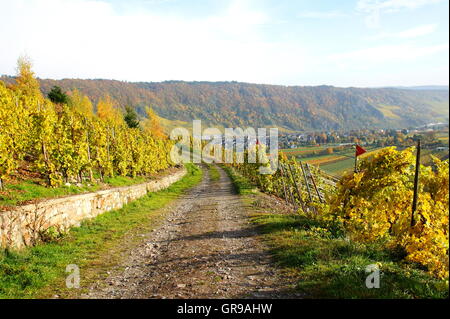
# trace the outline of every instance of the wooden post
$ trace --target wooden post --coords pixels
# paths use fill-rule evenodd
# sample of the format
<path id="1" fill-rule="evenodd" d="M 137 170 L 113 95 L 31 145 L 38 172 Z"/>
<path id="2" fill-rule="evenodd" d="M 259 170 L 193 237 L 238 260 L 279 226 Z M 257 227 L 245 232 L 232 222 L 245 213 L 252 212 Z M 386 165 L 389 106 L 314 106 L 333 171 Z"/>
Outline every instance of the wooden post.
<path id="1" fill-rule="evenodd" d="M 296 205 L 292 192 L 290 185 L 288 183 L 287 188 L 289 192 L 288 193 L 289 197 L 288 195 L 290 201 L 292 205 L 296 206 Z M 286 173 L 285 172 L 283 164 L 281 164 L 281 166 L 283 169 L 283 175 L 286 177 L 288 177 Z"/>
<path id="2" fill-rule="evenodd" d="M 310 202 L 312 202 L 312 197 L 311 192 L 309 186 L 309 182 L 308 184 L 307 177 L 305 171 L 305 170 L 301 161 L 300 162 L 299 161 L 300 165 L 302 171 L 306 186 L 309 197 Z"/>
<path id="3" fill-rule="evenodd" d="M 285 200 L 286 202 L 287 205 L 288 203 L 288 199 L 287 194 L 286 187 L 284 179 L 283 169 L 282 167 L 282 163 L 279 163 L 280 169 L 280 173 L 283 186 Z"/>
<path id="4" fill-rule="evenodd" d="M 357 162 L 358 158 L 356 152 L 356 145 L 358 144 L 355 144 L 355 154 L 354 169 L 354 173 L 357 173 Z"/>
<path id="5" fill-rule="evenodd" d="M 87 130 L 86 139 L 87 147 L 87 151 L 89 166 L 89 180 L 92 182 L 94 178 L 93 177 L 93 173 L 91 163 L 92 165 L 91 154 L 89 142 L 89 127 Z M 85 125 L 87 125 L 87 122 L 85 117 Z"/>
<path id="6" fill-rule="evenodd" d="M 290 164 L 288 164 L 288 167 L 290 172 L 296 188 L 299 199 L 300 204 L 301 204 L 303 212 L 306 213 L 305 207 L 302 199 L 301 196 L 300 188 L 299 187 L 296 179 Z"/>
<path id="7" fill-rule="evenodd" d="M 313 185 L 318 196 L 320 202 L 322 203 L 325 201 L 322 198 L 322 197 L 319 191 L 314 178 L 312 174 L 311 173 L 308 163 L 306 163 L 306 166 L 308 170 L 308 172 L 311 178 Z"/>
<path id="8" fill-rule="evenodd" d="M 300 176 L 301 174 L 299 171 L 298 167 L 296 165 L 295 167 L 295 171 L 298 177 L 301 178 Z M 312 207 L 314 210 L 314 207 L 308 206 L 305 205 L 307 203 L 303 203 L 305 206 L 306 210 L 307 211 L 309 212 Z M 302 162 L 299 161 L 300 168 L 301 166 L 302 168 L 301 164 L 302 166 Z M 308 189 L 308 184 L 306 186 Z"/>
<path id="9" fill-rule="evenodd" d="M 290 185 L 288 185 L 289 194 L 291 203 L 294 207 L 296 210 L 297 205 L 295 201 L 295 199 L 293 195 L 292 190 Z"/>
<path id="10" fill-rule="evenodd" d="M 417 208 L 418 192 L 419 177 L 420 171 L 420 161 L 421 143 L 420 138 L 418 141 L 416 155 L 416 164 L 414 182 L 414 190 L 412 206 L 411 223 L 411 227 L 415 226 L 415 221 L 414 216 Z"/>

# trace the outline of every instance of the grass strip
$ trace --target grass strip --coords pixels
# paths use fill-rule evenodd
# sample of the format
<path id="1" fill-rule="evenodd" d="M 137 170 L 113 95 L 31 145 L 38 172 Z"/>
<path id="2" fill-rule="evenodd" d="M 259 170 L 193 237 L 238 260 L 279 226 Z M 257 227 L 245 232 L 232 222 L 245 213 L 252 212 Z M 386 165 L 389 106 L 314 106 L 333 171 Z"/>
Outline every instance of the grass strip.
<path id="1" fill-rule="evenodd" d="M 238 194 L 243 195 L 255 194 L 256 191 L 257 193 L 257 187 L 252 184 L 248 179 L 241 175 L 237 173 L 236 172 L 232 167 L 225 165 L 220 166 L 223 168 L 232 181 L 235 188 L 238 193 Z"/>
<path id="2" fill-rule="evenodd" d="M 83 271 L 97 266 L 99 262 L 99 256 L 118 246 L 126 235 L 139 229 L 143 231 L 152 229 L 155 223 L 161 216 L 160 209 L 202 180 L 202 172 L 196 165 L 188 164 L 186 166 L 188 173 L 179 181 L 174 183 L 166 189 L 154 193 L 150 193 L 145 196 L 126 205 L 120 209 L 104 213 L 92 219 L 84 221 L 80 227 L 72 228 L 68 234 L 56 241 L 45 243 L 16 252 L 7 250 L 0 252 L 0 298 L 33 298 L 47 296 L 50 287 L 64 286 L 66 275 L 66 265 L 75 264 L 79 266 L 81 275 L 81 286 L 85 286 L 83 282 Z"/>
<path id="3" fill-rule="evenodd" d="M 116 176 L 114 177 L 105 177 L 104 181 L 95 183 L 86 181 L 81 184 L 70 184 L 57 187 L 49 187 L 32 180 L 24 180 L 13 183 L 5 183 L 5 189 L 0 192 L 0 206 L 4 206 L 7 207 L 20 205 L 37 199 L 43 199 L 54 198 L 69 195 L 74 195 L 89 192 L 97 191 L 103 188 L 129 186 L 143 183 L 150 180 L 150 177 L 143 177 L 139 176 L 135 177 L 121 176 Z"/>
<path id="4" fill-rule="evenodd" d="M 220 180 L 220 174 L 216 166 L 217 165 L 210 164 L 206 164 L 208 165 L 208 169 L 210 180 L 214 182 Z"/>

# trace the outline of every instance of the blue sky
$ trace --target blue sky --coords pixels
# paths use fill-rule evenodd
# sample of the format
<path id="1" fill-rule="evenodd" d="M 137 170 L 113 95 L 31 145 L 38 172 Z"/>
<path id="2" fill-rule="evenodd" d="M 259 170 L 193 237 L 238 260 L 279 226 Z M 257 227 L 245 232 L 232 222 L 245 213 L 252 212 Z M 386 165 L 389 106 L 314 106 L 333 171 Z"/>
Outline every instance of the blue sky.
<path id="1" fill-rule="evenodd" d="M 43 78 L 101 78 L 136 81 L 191 80 L 203 81 L 242 81 L 256 83 L 291 85 L 326 85 L 363 87 L 408 85 L 448 85 L 449 69 L 449 21 L 447 0 L 325 0 L 308 1 L 280 0 L 124 0 L 0 0 L 0 74 L 14 74 L 17 57 L 24 54 L 30 56 L 34 63 L 36 73 Z"/>

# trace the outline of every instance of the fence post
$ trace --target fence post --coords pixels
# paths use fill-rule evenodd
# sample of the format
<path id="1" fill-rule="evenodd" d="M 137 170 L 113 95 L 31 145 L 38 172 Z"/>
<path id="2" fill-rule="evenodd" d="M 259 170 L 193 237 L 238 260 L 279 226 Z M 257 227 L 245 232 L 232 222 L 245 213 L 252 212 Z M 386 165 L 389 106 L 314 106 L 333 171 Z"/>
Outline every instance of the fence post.
<path id="1" fill-rule="evenodd" d="M 296 206 L 295 199 L 294 199 L 290 185 L 288 184 L 287 186 L 289 193 L 288 193 L 290 201 L 291 201 L 292 205 L 294 205 L 295 208 Z M 284 167 L 282 163 L 281 167 L 283 168 L 283 175 L 288 178 L 287 174 L 284 173 Z"/>
<path id="2" fill-rule="evenodd" d="M 411 227 L 415 226 L 415 221 L 414 216 L 417 208 L 418 192 L 419 177 L 420 171 L 420 162 L 421 142 L 419 138 L 417 146 L 416 159 L 415 175 L 414 180 L 414 190 L 412 207 L 411 222 Z"/>
<path id="3" fill-rule="evenodd" d="M 298 185 L 297 181 L 293 173 L 293 171 L 290 164 L 288 164 L 288 167 L 290 172 L 296 188 L 299 199 L 299 201 L 302 207 L 303 212 L 306 213 L 305 207 L 302 199 L 300 189 Z"/>
<path id="4" fill-rule="evenodd" d="M 286 202 L 287 205 L 288 203 L 288 199 L 287 194 L 286 187 L 284 179 L 283 169 L 282 167 L 282 163 L 279 163 L 280 170 L 280 174 L 283 186 L 285 200 Z"/>
<path id="5" fill-rule="evenodd" d="M 317 187 L 314 177 L 311 173 L 308 163 L 306 163 L 306 167 L 311 178 L 313 185 L 318 196 L 320 202 L 323 203 L 324 203 L 324 201 Z"/>
<path id="6" fill-rule="evenodd" d="M 302 171 L 306 186 L 309 197 L 310 202 L 312 202 L 312 197 L 311 193 L 307 179 L 303 165 L 301 161 L 299 161 L 300 165 Z"/>

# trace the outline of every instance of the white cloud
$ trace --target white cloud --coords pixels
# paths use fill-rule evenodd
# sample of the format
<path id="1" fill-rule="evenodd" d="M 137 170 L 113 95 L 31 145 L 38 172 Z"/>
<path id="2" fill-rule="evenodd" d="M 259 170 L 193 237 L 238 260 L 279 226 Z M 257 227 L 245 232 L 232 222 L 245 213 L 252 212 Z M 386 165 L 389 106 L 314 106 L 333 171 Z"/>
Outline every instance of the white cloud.
<path id="1" fill-rule="evenodd" d="M 383 13 L 388 13 L 397 12 L 404 9 L 415 9 L 424 6 L 437 3 L 443 0 L 359 0 L 356 7 L 357 11 L 362 13 L 367 14 L 366 21 L 366 25 L 371 28 L 379 27 L 380 23 L 380 15 Z"/>
<path id="2" fill-rule="evenodd" d="M 298 15 L 301 18 L 309 18 L 326 19 L 342 17 L 344 17 L 348 16 L 348 15 L 339 11 L 306 11 L 308 12 L 303 12 Z"/>
<path id="3" fill-rule="evenodd" d="M 413 38 L 426 35 L 433 33 L 436 29 L 437 25 L 433 24 L 434 25 L 425 25 L 410 29 L 400 32 L 396 35 L 396 37 L 401 38 Z"/>
<path id="4" fill-rule="evenodd" d="M 436 24 L 432 24 L 430 25 L 424 25 L 398 32 L 383 32 L 370 37 L 369 38 L 373 40 L 384 39 L 388 38 L 405 39 L 415 38 L 433 33 L 436 30 L 437 26 Z"/>
<path id="5" fill-rule="evenodd" d="M 219 12 L 203 16 L 193 16 L 139 9 L 131 6 L 119 12 L 106 0 L 0 0 L 0 74 L 14 74 L 17 56 L 26 53 L 34 60 L 37 76 L 44 78 L 104 78 L 133 81 L 192 80 L 224 81 L 234 80 L 258 83 L 289 84 L 326 84 L 342 85 L 341 78 L 346 70 L 347 82 L 357 86 L 365 85 L 364 79 L 351 72 L 389 61 L 398 61 L 414 70 L 420 66 L 412 59 L 448 49 L 448 44 L 434 47 L 406 46 L 388 46 L 352 51 L 357 42 L 340 43 L 339 47 L 348 47 L 349 52 L 334 54 L 337 46 L 318 37 L 311 41 L 307 23 L 303 21 L 291 29 L 289 20 L 282 29 L 275 14 L 255 0 L 230 0 L 226 9 Z M 399 38 L 409 38 L 430 32 L 431 27 L 422 27 L 395 33 Z M 311 17 L 332 17 L 343 13 L 331 11 L 324 15 L 309 13 Z M 376 79 L 370 79 L 383 86 L 388 75 L 381 75 Z M 436 67 L 443 63 L 433 57 L 429 61 Z M 403 61 L 413 61 L 409 65 Z"/>
<path id="6" fill-rule="evenodd" d="M 4 2 L 0 16 L 0 29 L 1 45 L 0 73 L 14 74 L 15 61 L 20 54 L 27 53 L 35 62 L 36 73 L 41 77 L 110 78 L 133 81 L 155 81 L 175 79 L 192 80 L 235 80 L 272 83 L 275 79 L 282 80 L 286 73 L 301 71 L 308 62 L 303 48 L 289 43 L 268 41 L 260 28 L 271 22 L 268 14 L 254 6 L 252 1 L 232 0 L 227 9 L 219 13 L 197 18 L 147 11 L 116 13 L 112 4 L 98 0 L 20 0 Z"/>
<path id="7" fill-rule="evenodd" d="M 376 0 L 359 0 L 357 4 L 357 9 L 361 11 L 368 12 L 375 10 L 380 10 L 388 12 L 393 12 L 398 11 L 402 9 L 413 9 L 421 7 L 427 5 L 437 3 L 443 0 L 382 0 L 384 1 Z"/>

